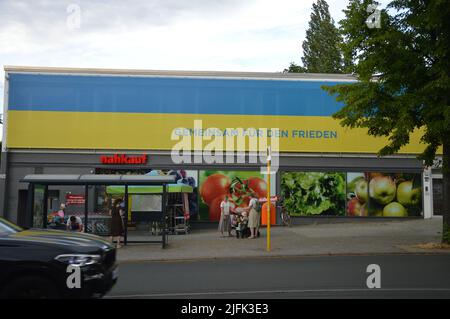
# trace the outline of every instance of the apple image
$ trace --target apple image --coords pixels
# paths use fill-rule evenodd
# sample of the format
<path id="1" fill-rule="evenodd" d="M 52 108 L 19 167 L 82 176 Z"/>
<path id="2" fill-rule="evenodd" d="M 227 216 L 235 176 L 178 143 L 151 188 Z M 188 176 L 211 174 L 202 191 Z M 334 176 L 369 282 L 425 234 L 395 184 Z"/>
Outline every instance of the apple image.
<path id="1" fill-rule="evenodd" d="M 369 180 L 375 177 L 380 176 L 385 176 L 381 173 L 377 172 L 365 172 L 367 173 L 363 173 L 365 174 L 365 178 L 368 180 Z"/>
<path id="2" fill-rule="evenodd" d="M 397 202 L 392 202 L 390 203 L 384 207 L 383 212 L 383 216 L 386 217 L 404 217 L 408 216 L 407 210 L 406 210 L 404 206 Z"/>
<path id="3" fill-rule="evenodd" d="M 358 177 L 354 177 L 351 181 L 348 182 L 347 187 L 347 192 L 350 193 L 354 193 L 355 191 L 356 185 L 359 181 L 364 180 L 365 180 L 365 177 L 363 176 L 356 176 Z M 351 174 L 353 173 L 348 173 Z M 353 174 L 355 174 L 354 172 Z"/>
<path id="4" fill-rule="evenodd" d="M 348 216 L 367 216 L 367 208 L 365 204 L 361 204 L 357 198 L 352 198 L 348 203 L 347 208 Z"/>
<path id="5" fill-rule="evenodd" d="M 355 189 L 355 193 L 357 197 L 360 201 L 364 203 L 368 201 L 368 184 L 366 180 L 359 180 L 356 184 Z"/>
<path id="6" fill-rule="evenodd" d="M 413 185 L 412 181 L 407 181 L 400 183 L 397 188 L 397 200 L 400 204 L 408 206 L 415 205 L 416 205 L 420 202 L 421 196 L 421 189 L 419 188 L 414 188 L 413 190 Z"/>
<path id="7" fill-rule="evenodd" d="M 369 187 L 369 193 L 370 197 L 380 204 L 384 205 L 392 202 L 395 197 L 396 193 L 396 185 L 393 179 L 389 176 L 376 176 L 370 180 Z"/>

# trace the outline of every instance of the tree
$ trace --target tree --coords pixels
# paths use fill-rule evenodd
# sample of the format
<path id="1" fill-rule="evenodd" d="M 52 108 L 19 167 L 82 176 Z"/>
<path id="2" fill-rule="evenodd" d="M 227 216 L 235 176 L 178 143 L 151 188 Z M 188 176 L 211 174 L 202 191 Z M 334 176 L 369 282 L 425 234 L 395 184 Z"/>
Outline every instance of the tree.
<path id="1" fill-rule="evenodd" d="M 307 70 L 303 67 L 294 63 L 295 62 L 291 62 L 289 68 L 283 70 L 283 73 L 305 73 L 306 71 Z"/>
<path id="2" fill-rule="evenodd" d="M 339 46 L 342 40 L 338 30 L 334 24 L 334 22 L 329 13 L 329 6 L 325 0 L 317 0 L 317 3 L 313 3 L 313 7 L 309 23 L 309 27 L 306 33 L 306 40 L 302 43 L 303 53 L 302 62 L 308 73 L 342 73 L 343 65 L 341 50 Z"/>
<path id="3" fill-rule="evenodd" d="M 345 105 L 333 117 L 341 120 L 341 125 L 352 128 L 357 127 L 367 128 L 370 135 L 388 137 L 388 144 L 379 151 L 379 156 L 396 153 L 409 142 L 410 134 L 417 129 L 423 129 L 421 140 L 426 146 L 424 152 L 418 156 L 427 165 L 432 165 L 438 148 L 442 146 L 443 158 L 444 209 L 443 214 L 443 242 L 449 242 L 450 208 L 450 7 L 446 0 L 398 0 L 390 2 L 386 9 L 380 12 L 381 28 L 369 28 L 366 23 L 368 6 L 373 1 L 365 0 L 351 0 L 345 12 L 346 16 L 340 23 L 340 31 L 344 38 L 344 55 L 354 61 L 352 69 L 359 80 L 356 83 L 322 87 Z"/>

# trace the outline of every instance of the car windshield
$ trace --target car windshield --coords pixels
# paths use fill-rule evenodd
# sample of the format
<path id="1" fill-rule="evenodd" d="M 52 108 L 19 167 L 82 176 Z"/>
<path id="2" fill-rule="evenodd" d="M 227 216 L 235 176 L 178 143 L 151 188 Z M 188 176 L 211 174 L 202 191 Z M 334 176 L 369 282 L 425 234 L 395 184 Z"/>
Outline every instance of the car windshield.
<path id="1" fill-rule="evenodd" d="M 22 228 L 10 222 L 5 219 L 0 217 L 0 236 L 3 236 L 15 233 L 17 233 L 23 230 Z"/>

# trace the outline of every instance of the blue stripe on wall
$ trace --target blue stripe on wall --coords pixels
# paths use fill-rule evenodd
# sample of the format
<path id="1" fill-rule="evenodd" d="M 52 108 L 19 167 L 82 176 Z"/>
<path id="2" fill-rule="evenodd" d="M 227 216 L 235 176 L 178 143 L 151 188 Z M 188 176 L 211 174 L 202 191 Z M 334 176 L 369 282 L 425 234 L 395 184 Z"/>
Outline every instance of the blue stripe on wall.
<path id="1" fill-rule="evenodd" d="M 342 105 L 320 88 L 321 85 L 333 85 L 339 82 L 226 79 L 212 79 L 190 78 L 101 76 L 22 74 L 9 74 L 9 110 L 99 112 L 211 114 L 274 115 L 329 116 L 340 109 Z"/>

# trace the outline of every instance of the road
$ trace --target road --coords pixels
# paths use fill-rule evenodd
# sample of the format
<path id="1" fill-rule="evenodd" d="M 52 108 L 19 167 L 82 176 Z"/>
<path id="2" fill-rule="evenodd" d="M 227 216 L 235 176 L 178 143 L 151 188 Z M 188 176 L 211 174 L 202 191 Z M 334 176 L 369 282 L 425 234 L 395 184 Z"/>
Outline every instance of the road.
<path id="1" fill-rule="evenodd" d="M 119 282 L 105 298 L 195 298 L 240 298 L 262 299 L 266 298 L 450 298 L 450 254 L 443 255 L 383 255 L 266 258 L 225 259 L 169 262 L 141 262 L 120 264 Z M 380 266 L 380 278 L 381 288 L 369 289 L 366 282 L 371 273 L 366 272 L 369 264 L 376 264 Z"/>

